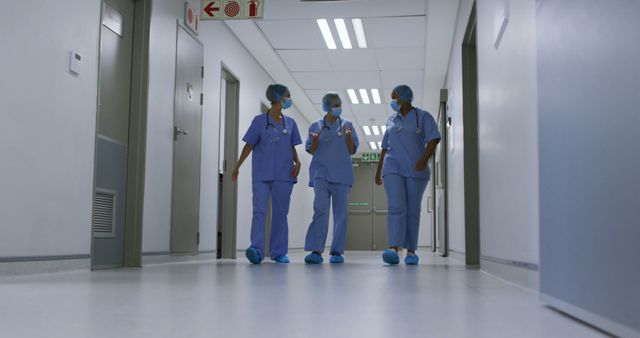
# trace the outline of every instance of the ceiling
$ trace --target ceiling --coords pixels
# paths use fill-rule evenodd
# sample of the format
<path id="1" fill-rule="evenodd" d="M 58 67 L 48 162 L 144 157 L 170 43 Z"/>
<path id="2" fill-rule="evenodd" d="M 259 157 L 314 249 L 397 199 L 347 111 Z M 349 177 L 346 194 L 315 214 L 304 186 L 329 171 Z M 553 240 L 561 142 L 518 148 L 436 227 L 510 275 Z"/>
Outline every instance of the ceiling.
<path id="1" fill-rule="evenodd" d="M 372 151 L 368 143 L 381 141 L 381 135 L 365 136 L 362 125 L 384 125 L 391 112 L 389 102 L 392 88 L 399 84 L 408 84 L 414 91 L 414 105 L 422 107 L 425 90 L 425 77 L 430 75 L 428 71 L 430 54 L 427 40 L 430 27 L 427 13 L 430 3 L 437 2 L 448 8 L 449 21 L 455 22 L 458 0 L 383 0 L 320 1 L 280 0 L 267 0 L 264 9 L 264 20 L 255 21 L 253 29 L 247 22 L 228 22 L 227 24 L 249 50 L 277 82 L 281 82 L 290 87 L 295 105 L 309 121 L 318 120 L 324 113 L 321 106 L 322 96 L 328 91 L 339 92 L 343 101 L 343 116 L 355 123 L 361 140 L 360 152 Z M 438 33 L 440 59 L 438 79 L 427 82 L 439 87 L 429 91 L 437 91 L 443 84 L 450 52 L 453 24 L 448 21 L 449 26 L 446 30 L 451 32 L 450 36 L 441 37 Z M 366 89 L 371 100 L 371 88 L 380 90 L 381 103 L 352 104 L 347 93 L 348 88 L 355 89 L 361 102 L 360 89 Z M 345 19 L 353 49 L 343 49 L 334 22 L 335 17 Z M 333 50 L 328 49 L 316 19 L 327 19 L 338 48 Z M 368 48 L 358 48 L 351 19 L 361 18 Z"/>

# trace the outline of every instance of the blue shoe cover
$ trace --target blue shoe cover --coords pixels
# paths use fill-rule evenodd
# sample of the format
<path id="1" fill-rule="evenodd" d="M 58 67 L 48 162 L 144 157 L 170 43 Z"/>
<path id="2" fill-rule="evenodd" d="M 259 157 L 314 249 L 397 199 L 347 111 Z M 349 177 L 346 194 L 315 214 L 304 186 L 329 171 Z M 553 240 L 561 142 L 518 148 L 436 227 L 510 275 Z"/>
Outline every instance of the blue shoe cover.
<path id="1" fill-rule="evenodd" d="M 399 264 L 399 257 L 397 253 L 394 250 L 390 249 L 385 249 L 383 253 L 383 261 L 388 264 L 393 265 Z"/>
<path id="2" fill-rule="evenodd" d="M 287 255 L 281 255 L 272 259 L 274 262 L 279 263 L 286 264 L 290 263 L 290 261 Z"/>
<path id="3" fill-rule="evenodd" d="M 342 255 L 336 254 L 337 255 L 332 255 L 330 259 L 330 263 L 339 264 L 345 263 L 344 262 L 344 257 Z"/>
<path id="4" fill-rule="evenodd" d="M 420 258 L 416 255 L 407 255 L 404 259 L 405 264 L 408 265 L 418 265 L 419 259 Z"/>
<path id="5" fill-rule="evenodd" d="M 323 262 L 323 258 L 320 254 L 313 252 L 312 253 L 306 256 L 305 259 L 305 263 L 310 264 L 320 264 Z"/>
<path id="6" fill-rule="evenodd" d="M 251 247 L 250 247 L 246 249 L 245 253 L 247 258 L 251 263 L 256 264 L 260 264 L 262 260 L 262 256 L 259 250 L 255 248 Z"/>

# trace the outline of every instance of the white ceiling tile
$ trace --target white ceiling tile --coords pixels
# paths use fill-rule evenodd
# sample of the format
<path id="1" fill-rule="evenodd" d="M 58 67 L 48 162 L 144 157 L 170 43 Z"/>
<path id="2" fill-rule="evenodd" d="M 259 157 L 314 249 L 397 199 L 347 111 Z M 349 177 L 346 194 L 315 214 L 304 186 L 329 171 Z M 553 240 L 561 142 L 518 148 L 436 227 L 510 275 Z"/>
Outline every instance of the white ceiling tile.
<path id="1" fill-rule="evenodd" d="M 322 99 L 325 94 L 329 92 L 338 92 L 340 95 L 343 101 L 344 101 L 344 97 L 343 99 L 340 89 L 314 89 L 312 90 L 306 90 L 306 92 L 309 97 L 314 104 L 320 104 L 322 103 Z"/>
<path id="2" fill-rule="evenodd" d="M 368 89 L 373 88 L 380 88 L 381 86 L 380 76 L 378 71 L 367 71 L 365 72 L 336 72 L 336 75 L 338 82 L 344 90 L 344 96 L 347 97 L 346 89 L 351 88 L 357 89 L 364 88 Z"/>
<path id="3" fill-rule="evenodd" d="M 425 62 L 424 55 L 426 50 L 422 47 L 412 48 L 380 48 L 375 50 L 379 68 L 382 70 L 424 70 Z"/>
<path id="4" fill-rule="evenodd" d="M 315 89 L 319 89 L 332 88 L 336 86 L 336 79 L 332 72 L 291 72 L 292 75 L 296 80 L 300 86 L 306 90 Z"/>
<path id="5" fill-rule="evenodd" d="M 424 47 L 426 31 L 426 18 L 423 16 L 415 17 L 402 17 L 380 18 L 374 18 L 364 19 L 363 23 L 368 40 L 373 48 L 413 47 Z"/>
<path id="6" fill-rule="evenodd" d="M 386 105 L 367 104 L 360 104 L 356 105 L 351 105 L 353 112 L 357 116 L 359 120 L 363 117 L 368 117 L 372 116 L 383 117 L 387 115 Z"/>
<path id="7" fill-rule="evenodd" d="M 374 71 L 378 70 L 378 66 L 376 59 L 375 51 L 372 49 L 366 48 L 368 49 L 357 49 L 345 50 L 341 49 L 335 50 L 329 50 L 326 52 L 329 62 L 335 71 Z"/>
<path id="8" fill-rule="evenodd" d="M 422 70 L 397 70 L 392 71 L 382 71 L 381 76 L 384 88 L 394 88 L 398 85 L 403 84 L 408 85 L 412 90 L 415 96 L 413 97 L 422 96 L 422 89 L 423 85 L 424 73 Z M 384 94 L 388 97 L 392 96 L 391 95 L 391 90 L 386 89 Z"/>
<path id="9" fill-rule="evenodd" d="M 425 15 L 426 11 L 426 4 L 425 0 L 404 0 L 400 1 L 378 0 L 354 1 L 340 1 L 302 2 L 299 0 L 269 0 L 264 10 L 264 18 L 270 20 L 279 20 L 295 18 L 331 18 L 339 16 L 347 18 L 354 17 L 365 17 L 398 16 Z"/>
<path id="10" fill-rule="evenodd" d="M 281 21 L 257 21 L 257 25 L 263 32 L 270 42 L 274 49 L 326 49 L 326 45 L 323 39 L 320 31 L 315 20 L 283 20 Z"/>
<path id="11" fill-rule="evenodd" d="M 299 71 L 331 71 L 331 67 L 323 50 L 278 50 L 277 52 L 285 63 L 290 71 L 294 72 Z"/>

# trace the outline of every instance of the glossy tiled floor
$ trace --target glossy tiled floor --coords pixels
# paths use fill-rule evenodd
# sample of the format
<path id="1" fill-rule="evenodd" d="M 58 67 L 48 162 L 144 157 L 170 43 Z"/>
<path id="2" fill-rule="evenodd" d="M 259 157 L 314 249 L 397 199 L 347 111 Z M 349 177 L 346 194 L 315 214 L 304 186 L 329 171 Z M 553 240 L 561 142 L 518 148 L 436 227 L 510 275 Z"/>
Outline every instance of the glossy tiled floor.
<path id="1" fill-rule="evenodd" d="M 206 261 L 148 266 L 142 269 L 68 273 L 25 277 L 0 278 L 0 337 L 65 337 L 301 337 L 493 337 L 604 337 L 600 333 L 543 306 L 535 293 L 512 286 L 476 270 L 469 270 L 456 261 L 422 253 L 421 266 L 382 266 L 378 253 L 347 253 L 347 263 L 341 266 L 329 265 L 307 266 L 302 263 L 303 252 L 291 254 L 293 263 L 288 265 L 264 264 L 258 266 L 250 265 L 244 261 Z"/>

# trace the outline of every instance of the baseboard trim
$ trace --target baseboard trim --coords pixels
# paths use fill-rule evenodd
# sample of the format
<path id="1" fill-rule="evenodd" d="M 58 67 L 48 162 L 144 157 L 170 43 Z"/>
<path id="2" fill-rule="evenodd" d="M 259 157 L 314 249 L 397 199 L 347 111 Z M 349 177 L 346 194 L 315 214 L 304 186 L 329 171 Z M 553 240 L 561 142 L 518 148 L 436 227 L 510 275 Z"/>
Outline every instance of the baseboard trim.
<path id="1" fill-rule="evenodd" d="M 540 292 L 540 297 L 541 301 L 547 304 L 551 307 L 588 325 L 593 326 L 597 329 L 601 330 L 608 334 L 621 337 L 630 338 L 640 338 L 640 332 L 614 321 L 558 299 L 552 296 Z"/>
<path id="2" fill-rule="evenodd" d="M 479 266 L 468 266 L 471 267 L 479 267 L 480 270 L 494 277 L 516 285 L 536 291 L 539 291 L 539 265 L 534 263 L 523 262 L 498 258 L 489 256 L 483 255 Z M 465 264 L 465 252 L 460 250 L 450 249 L 451 257 Z"/>
<path id="3" fill-rule="evenodd" d="M 214 250 L 203 250 L 193 254 L 176 255 L 169 252 L 142 252 L 142 266 L 176 263 L 193 262 L 207 261 L 216 258 L 215 253 L 217 252 Z"/>
<path id="4" fill-rule="evenodd" d="M 517 261 L 511 260 L 482 255 L 481 255 L 480 259 L 485 261 L 516 267 L 521 268 L 532 271 L 539 271 L 539 264 Z"/>
<path id="5" fill-rule="evenodd" d="M 87 254 L 75 254 L 73 255 L 62 255 L 40 256 L 27 256 L 5 257 L 0 257 L 0 263 L 10 263 L 29 262 L 52 261 L 72 260 L 83 259 L 89 259 L 91 255 Z"/>
<path id="6" fill-rule="evenodd" d="M 62 273 L 78 271 L 91 271 L 91 258 L 89 254 L 78 254 L 76 255 L 27 256 L 9 257 L 0 257 L 0 277 L 10 277 L 25 276 L 54 273 Z M 216 250 L 202 250 L 195 255 L 185 256 L 174 256 L 169 252 L 142 252 L 143 264 L 159 264 L 165 262 L 173 262 L 198 261 L 210 259 L 209 254 L 214 254 Z"/>
<path id="7" fill-rule="evenodd" d="M 14 257 L 10 257 L 12 258 L 0 261 L 0 277 L 14 277 L 56 273 L 65 273 L 77 271 L 89 271 L 91 267 L 89 255 L 66 255 L 62 256 L 52 256 Z"/>

